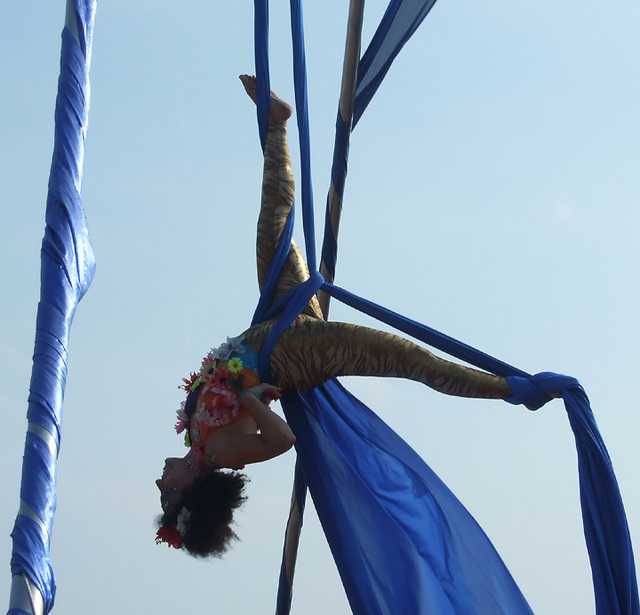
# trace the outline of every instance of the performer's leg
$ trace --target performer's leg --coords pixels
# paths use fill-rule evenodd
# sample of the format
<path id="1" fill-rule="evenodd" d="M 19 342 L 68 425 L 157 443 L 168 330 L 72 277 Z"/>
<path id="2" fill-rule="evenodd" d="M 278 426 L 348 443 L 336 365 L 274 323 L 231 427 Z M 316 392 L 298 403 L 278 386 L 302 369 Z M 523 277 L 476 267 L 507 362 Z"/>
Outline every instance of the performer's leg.
<path id="1" fill-rule="evenodd" d="M 295 189 L 288 148 L 286 130 L 286 122 L 292 111 L 288 105 L 272 94 L 271 109 L 265 144 L 262 199 L 257 231 L 257 263 L 259 284 L 261 289 L 264 282 L 293 205 Z M 309 274 L 305 261 L 293 241 L 290 250 L 276 287 L 274 301 L 309 278 Z M 241 80 L 249 96 L 255 101 L 256 91 L 255 78 L 243 75 Z M 303 313 L 318 318 L 323 317 L 315 296 Z"/>
<path id="2" fill-rule="evenodd" d="M 291 325 L 283 334 L 274 348 L 271 359 L 272 375 L 280 387 L 308 390 L 337 376 L 355 375 L 405 378 L 420 382 L 440 392 L 457 396 L 496 399 L 503 399 L 511 395 L 511 391 L 504 378 L 469 368 L 441 359 L 425 349 L 399 336 L 356 325 L 314 320 Z M 263 326 L 258 329 L 250 329 L 247 336 L 252 346 L 258 351 L 270 328 Z"/>

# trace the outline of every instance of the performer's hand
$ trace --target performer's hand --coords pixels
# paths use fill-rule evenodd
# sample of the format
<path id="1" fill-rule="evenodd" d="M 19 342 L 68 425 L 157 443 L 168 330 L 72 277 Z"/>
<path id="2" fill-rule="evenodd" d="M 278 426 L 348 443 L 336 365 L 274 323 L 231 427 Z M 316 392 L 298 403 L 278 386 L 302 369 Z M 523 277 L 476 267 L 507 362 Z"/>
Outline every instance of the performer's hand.
<path id="1" fill-rule="evenodd" d="M 247 389 L 247 392 L 253 393 L 259 400 L 267 405 L 272 401 L 280 399 L 282 395 L 282 390 L 277 386 L 264 383 Z"/>
<path id="2" fill-rule="evenodd" d="M 274 385 L 268 384 L 264 384 L 264 390 L 260 398 L 264 403 L 268 404 L 272 401 L 279 400 L 282 396 L 282 390 L 278 387 Z"/>

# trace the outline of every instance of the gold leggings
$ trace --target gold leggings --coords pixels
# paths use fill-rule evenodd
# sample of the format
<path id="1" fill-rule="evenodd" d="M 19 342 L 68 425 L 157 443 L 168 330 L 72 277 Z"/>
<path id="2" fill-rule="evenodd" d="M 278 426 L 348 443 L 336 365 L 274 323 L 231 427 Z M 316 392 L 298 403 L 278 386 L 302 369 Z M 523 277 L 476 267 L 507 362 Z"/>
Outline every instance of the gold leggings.
<path id="1" fill-rule="evenodd" d="M 303 316 L 283 333 L 273 350 L 271 358 L 271 370 L 276 383 L 281 387 L 308 390 L 337 376 L 357 375 L 407 378 L 423 383 L 440 392 L 456 396 L 501 399 L 511 395 L 511 390 L 503 378 L 443 360 L 425 349 L 399 336 L 360 326 L 323 320 L 318 302 L 315 296 L 303 311 Z M 259 283 L 261 288 L 283 232 L 294 199 L 294 181 L 289 157 L 285 124 L 269 125 L 265 146 L 262 200 L 257 233 L 257 262 Z M 277 285 L 274 301 L 309 277 L 308 268 L 297 246 L 293 243 Z M 271 319 L 253 326 L 245 332 L 246 342 L 259 353 L 276 320 Z"/>

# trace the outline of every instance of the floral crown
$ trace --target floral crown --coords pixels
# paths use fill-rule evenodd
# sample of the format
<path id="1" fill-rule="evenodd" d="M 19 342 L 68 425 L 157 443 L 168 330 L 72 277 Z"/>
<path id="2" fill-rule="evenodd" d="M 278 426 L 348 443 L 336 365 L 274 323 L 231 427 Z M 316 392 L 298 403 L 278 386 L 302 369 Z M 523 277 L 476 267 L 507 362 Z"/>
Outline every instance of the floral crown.
<path id="1" fill-rule="evenodd" d="M 191 513 L 189 510 L 183 507 L 177 518 L 177 523 L 173 525 L 160 527 L 157 532 L 156 537 L 156 544 L 167 543 L 169 547 L 172 547 L 176 549 L 182 549 L 183 538 L 187 531 Z"/>
<path id="2" fill-rule="evenodd" d="M 243 345 L 244 335 L 232 338 L 227 337 L 227 341 L 209 352 L 204 358 L 198 373 L 192 372 L 188 378 L 183 378 L 183 384 L 179 387 L 187 391 L 187 397 L 177 412 L 178 421 L 175 426 L 177 434 L 185 432 L 185 446 L 191 447 L 188 426 L 191 412 L 187 412 L 187 403 L 191 395 L 197 396 L 195 403 L 195 410 L 199 419 L 210 426 L 220 427 L 230 422 L 238 413 L 240 407 L 239 394 L 244 390 L 243 383 L 245 377 L 243 372 L 244 366 L 242 361 L 238 356 L 231 357 L 232 354 L 241 355 L 246 351 Z"/>

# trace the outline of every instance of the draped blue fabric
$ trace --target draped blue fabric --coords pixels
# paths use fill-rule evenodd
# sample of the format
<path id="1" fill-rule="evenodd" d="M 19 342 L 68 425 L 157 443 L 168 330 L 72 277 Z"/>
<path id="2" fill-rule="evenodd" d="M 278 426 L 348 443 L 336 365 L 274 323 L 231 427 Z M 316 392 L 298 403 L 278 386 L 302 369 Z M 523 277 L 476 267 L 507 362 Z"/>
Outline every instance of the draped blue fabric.
<path id="1" fill-rule="evenodd" d="M 303 498 L 307 482 L 354 613 L 361 615 L 400 613 L 448 614 L 453 613 L 531 613 L 530 608 L 483 531 L 455 497 L 410 447 L 361 402 L 347 392 L 336 380 L 307 393 L 293 392 L 283 397 L 284 412 L 297 437 L 296 495 Z M 576 441 L 584 530 L 591 563 L 597 615 L 640 615 L 634 559 L 626 517 L 613 468 L 584 391 L 574 378 L 548 373 L 532 376 L 450 337 L 323 281 L 313 266 L 311 279 L 270 308 L 273 290 L 286 252 L 274 262 L 253 321 L 279 316 L 279 320 L 260 357 L 262 378 L 269 380 L 269 357 L 273 345 L 317 290 L 322 289 L 335 298 L 457 358 L 485 370 L 508 378 L 514 395 L 506 401 L 538 408 L 551 399 L 548 393 L 561 394 Z M 392 0 L 371 44 L 361 60 L 354 126 L 400 50 L 436 1 Z M 305 133 L 300 148 L 309 147 L 306 123 L 306 77 L 303 58 L 298 58 L 294 71 L 298 121 Z M 343 187 L 346 174 L 348 138 L 339 117 L 332 180 Z M 302 23 L 298 0 L 292 0 L 292 25 L 295 57 L 301 53 Z M 281 572 L 277 613 L 289 613 L 291 598 L 290 580 Z M 256 48 L 267 49 L 268 28 L 256 10 Z M 268 61 L 257 62 L 258 83 L 269 81 L 260 71 L 268 69 Z M 312 217 L 309 199 L 303 202 L 303 216 Z M 315 254 L 308 254 L 309 263 L 315 263 Z M 303 162 L 303 177 L 308 169 Z"/>
<path id="2" fill-rule="evenodd" d="M 27 416 L 29 423 L 44 428 L 53 438 L 56 449 L 60 443 L 63 398 L 67 372 L 67 349 L 70 328 L 77 305 L 88 289 L 93 277 L 95 263 L 80 196 L 85 138 L 88 118 L 89 92 L 88 75 L 96 0 L 75 0 L 67 12 L 67 24 L 62 32 L 61 67 L 55 113 L 55 138 L 46 209 L 46 225 L 41 254 L 41 293 L 37 313 L 35 347 Z M 46 441 L 30 430 L 27 434 L 23 466 L 20 497 L 43 522 L 42 526 L 28 516 L 19 513 L 12 532 L 13 548 L 11 563 L 12 575 L 26 574 L 35 584 L 42 595 L 46 611 L 52 610 L 55 594 L 55 579 L 49 556 L 49 543 L 56 503 L 56 454 Z M 12 615 L 24 612 L 20 609 L 10 609 Z"/>
<path id="3" fill-rule="evenodd" d="M 637 615 L 640 611 L 634 556 L 625 511 L 611 460 L 595 420 L 586 392 L 574 378 L 551 373 L 542 373 L 529 378 L 513 377 L 507 378 L 514 395 L 506 401 L 536 406 L 542 393 L 554 391 L 561 393 L 575 439 L 577 450 L 581 505 L 585 538 L 591 564 L 597 615 Z"/>
<path id="4" fill-rule="evenodd" d="M 334 380 L 308 393 L 294 392 L 285 396 L 284 407 L 287 419 L 297 437 L 296 447 L 313 500 L 339 570 L 352 611 L 358 615 L 404 614 L 531 614 L 531 610 L 490 541 L 468 512 L 423 460 L 375 414 Z"/>

